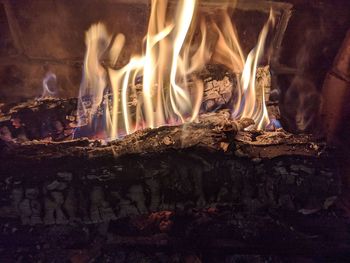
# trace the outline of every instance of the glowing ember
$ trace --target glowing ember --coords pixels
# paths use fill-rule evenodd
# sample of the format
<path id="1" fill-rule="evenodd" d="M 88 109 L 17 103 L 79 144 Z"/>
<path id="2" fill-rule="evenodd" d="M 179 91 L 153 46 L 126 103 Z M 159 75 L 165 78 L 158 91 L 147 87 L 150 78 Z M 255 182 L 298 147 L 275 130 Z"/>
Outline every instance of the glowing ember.
<path id="1" fill-rule="evenodd" d="M 265 103 L 265 90 L 257 90 L 256 77 L 259 61 L 264 53 L 264 46 L 270 27 L 274 26 L 274 17 L 272 11 L 259 36 L 256 46 L 245 59 L 235 27 L 227 12 L 227 7 L 221 8 L 222 18 L 222 23 L 218 24 L 211 19 L 209 23 L 207 16 L 201 16 L 197 8 L 197 0 L 180 0 L 174 15 L 169 15 L 167 0 L 153 0 L 145 43 L 145 48 L 142 56 L 133 56 L 127 65 L 119 69 L 114 69 L 125 42 L 125 38 L 121 33 L 113 39 L 102 23 L 93 24 L 86 34 L 86 53 L 84 63 L 83 78 L 80 89 L 79 117 L 80 125 L 88 124 L 93 125 L 96 121 L 96 114 L 99 108 L 103 108 L 103 132 L 107 138 L 114 139 L 147 127 L 152 128 L 164 125 L 172 125 L 187 122 L 195 121 L 200 111 L 203 95 L 204 83 L 196 77 L 194 73 L 200 71 L 209 61 L 227 66 L 231 71 L 237 75 L 237 90 L 231 110 L 233 118 L 252 118 L 256 124 L 255 128 L 264 129 L 270 122 Z M 200 27 L 200 40 L 194 36 L 194 28 L 198 19 Z M 207 36 L 207 30 L 215 31 L 218 37 L 214 40 L 209 40 Z M 101 58 L 108 54 L 110 65 L 101 65 Z M 105 96 L 110 92 L 112 96 Z"/>

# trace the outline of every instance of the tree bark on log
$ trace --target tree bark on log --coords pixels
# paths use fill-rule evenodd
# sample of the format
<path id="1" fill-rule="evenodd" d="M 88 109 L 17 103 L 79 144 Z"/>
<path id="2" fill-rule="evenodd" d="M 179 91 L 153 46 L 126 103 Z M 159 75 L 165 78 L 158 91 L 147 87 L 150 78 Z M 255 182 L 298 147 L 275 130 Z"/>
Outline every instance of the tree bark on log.
<path id="1" fill-rule="evenodd" d="M 84 139 L 61 142 L 47 142 L 5 143 L 0 152 L 1 163 L 0 168 L 1 201 L 0 213 L 2 232 L 7 241 L 0 246 L 25 246 L 48 244 L 65 248 L 84 247 L 102 235 L 104 239 L 102 245 L 106 247 L 149 247 L 155 250 L 185 245 L 200 250 L 226 250 L 235 249 L 252 253 L 258 248 L 278 254 L 292 244 L 292 250 L 311 255 L 319 245 L 327 246 L 326 239 L 332 236 L 331 244 L 337 247 L 324 253 L 338 252 L 347 247 L 338 246 L 342 241 L 331 233 L 342 233 L 341 240 L 347 239 L 349 235 L 344 223 L 339 223 L 325 231 L 321 227 L 310 232 L 305 223 L 310 216 L 321 223 L 324 218 L 340 222 L 329 210 L 339 193 L 339 183 L 333 161 L 323 142 L 318 142 L 305 135 L 292 135 L 283 131 L 267 132 L 243 131 L 243 128 L 251 124 L 251 120 L 231 121 L 229 112 L 223 111 L 216 114 L 203 115 L 196 123 L 142 130 L 118 140 L 106 143 Z M 299 220 L 294 222 L 287 220 L 292 216 L 299 216 Z"/>
<path id="2" fill-rule="evenodd" d="M 0 141 L 14 141 L 22 142 L 32 140 L 46 140 L 61 141 L 72 138 L 73 129 L 76 125 L 76 120 L 77 98 L 63 99 L 46 98 L 46 99 L 29 100 L 15 105 L 0 105 Z"/>

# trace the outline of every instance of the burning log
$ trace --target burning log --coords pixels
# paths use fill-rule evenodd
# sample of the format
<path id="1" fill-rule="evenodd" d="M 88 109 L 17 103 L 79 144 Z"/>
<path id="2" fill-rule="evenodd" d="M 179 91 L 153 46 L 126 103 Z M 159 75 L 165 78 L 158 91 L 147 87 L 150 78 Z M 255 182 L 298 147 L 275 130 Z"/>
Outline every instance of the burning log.
<path id="1" fill-rule="evenodd" d="M 184 245 L 198 249 L 242 249 L 250 253 L 258 247 L 267 248 L 260 240 L 268 240 L 269 247 L 281 242 L 279 237 L 284 236 L 287 241 L 275 249 L 287 248 L 292 242 L 305 253 L 310 253 L 333 232 L 339 231 L 341 224 L 324 233 L 319 229 L 315 230 L 318 236 L 310 241 L 310 233 L 304 229 L 309 216 L 321 221 L 329 208 L 339 193 L 338 181 L 332 160 L 326 152 L 324 143 L 313 141 L 310 136 L 289 134 L 282 131 L 268 132 L 242 131 L 251 124 L 251 120 L 232 121 L 227 110 L 219 113 L 202 115 L 198 122 L 175 126 L 168 126 L 138 131 L 121 139 L 104 144 L 100 142 L 83 139 L 64 142 L 26 142 L 21 144 L 9 143 L 1 150 L 0 157 L 2 161 L 0 169 L 2 191 L 0 213 L 3 234 L 8 242 L 0 245 L 11 244 L 17 246 L 47 243 L 51 245 L 63 244 L 65 248 L 84 246 L 96 237 L 96 230 L 102 222 L 108 227 L 99 234 L 107 238 L 103 246 L 112 247 L 150 247 L 154 249 L 172 246 L 180 247 Z M 28 239 L 28 232 L 33 226 L 37 234 Z M 292 216 L 300 218 L 293 223 L 288 219 Z M 47 228 L 50 233 L 43 235 L 43 228 Z M 20 227 L 21 231 L 8 231 Z"/>
<path id="2" fill-rule="evenodd" d="M 231 101 L 232 104 L 232 99 L 234 92 L 237 88 L 237 76 L 229 71 L 225 66 L 211 64 L 206 66 L 204 70 L 198 74 L 198 77 L 203 80 L 204 84 L 204 90 L 202 106 L 204 112 L 210 112 L 228 106 Z"/>
<path id="3" fill-rule="evenodd" d="M 210 112 L 224 108 L 232 108 L 234 101 L 242 94 L 237 94 L 239 82 L 240 82 L 240 75 L 234 74 L 228 69 L 222 65 L 218 64 L 209 64 L 196 76 L 204 81 L 204 90 L 202 106 L 202 112 Z M 257 68 L 256 79 L 256 97 L 257 101 L 263 101 L 263 94 L 271 119 L 279 119 L 280 117 L 279 110 L 276 102 L 276 98 L 270 98 L 271 90 L 271 75 L 269 66 L 262 66 Z"/>

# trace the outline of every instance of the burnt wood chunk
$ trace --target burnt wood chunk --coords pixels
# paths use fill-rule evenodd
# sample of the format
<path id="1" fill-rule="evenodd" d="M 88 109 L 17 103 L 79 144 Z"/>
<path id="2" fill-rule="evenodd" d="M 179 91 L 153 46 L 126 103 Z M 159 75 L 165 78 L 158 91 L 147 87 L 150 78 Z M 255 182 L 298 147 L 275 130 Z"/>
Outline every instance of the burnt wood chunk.
<path id="1" fill-rule="evenodd" d="M 77 98 L 65 99 L 44 98 L 42 99 L 31 100 L 13 105 L 0 105 L 0 141 L 15 141 L 22 142 L 34 140 L 47 140 L 60 141 L 72 138 L 73 129 L 76 125 L 76 116 Z"/>

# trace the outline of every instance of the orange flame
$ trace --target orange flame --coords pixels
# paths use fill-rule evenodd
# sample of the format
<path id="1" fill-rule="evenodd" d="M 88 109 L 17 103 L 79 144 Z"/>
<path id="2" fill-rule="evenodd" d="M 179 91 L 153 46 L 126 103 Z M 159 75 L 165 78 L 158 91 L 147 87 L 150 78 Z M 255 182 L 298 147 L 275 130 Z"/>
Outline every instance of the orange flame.
<path id="1" fill-rule="evenodd" d="M 264 51 L 264 44 L 266 40 L 269 29 L 269 27 L 275 23 L 273 14 L 271 9 L 269 18 L 267 22 L 260 33 L 257 46 L 249 53 L 246 61 L 244 67 L 241 78 L 241 84 L 243 97 L 245 101 L 241 115 L 241 116 L 253 119 L 257 125 L 257 129 L 264 129 L 270 122 L 267 110 L 265 103 L 265 91 L 263 90 L 260 91 L 262 100 L 258 101 L 256 95 L 256 76 L 258 64 Z"/>
<path id="2" fill-rule="evenodd" d="M 197 19 L 197 0 L 180 0 L 174 17 L 172 18 L 167 14 L 168 4 L 166 0 L 152 0 L 150 17 L 147 34 L 145 38 L 145 50 L 142 55 L 132 57 L 127 65 L 119 69 L 113 68 L 116 63 L 125 43 L 125 35 L 119 34 L 113 40 L 102 23 L 94 24 L 86 33 L 86 53 L 84 63 L 84 74 L 80 90 L 80 97 L 91 96 L 89 115 L 85 114 L 87 110 L 84 103 L 80 100 L 80 108 L 88 123 L 104 100 L 105 106 L 106 129 L 109 139 L 119 138 L 121 129 L 127 134 L 146 127 L 150 128 L 196 120 L 200 110 L 204 87 L 204 82 L 193 76 L 195 72 L 199 71 L 210 61 L 226 65 L 237 75 L 238 83 L 238 95 L 233 106 L 232 111 L 235 118 L 247 117 L 255 120 L 257 128 L 262 129 L 268 124 L 269 120 L 265 104 L 264 90 L 259 93 L 263 96 L 257 100 L 255 78 L 259 61 L 264 51 L 264 45 L 270 26 L 274 24 L 274 19 L 272 11 L 259 36 L 257 46 L 245 57 L 241 48 L 237 32 L 226 10 L 221 10 L 223 21 L 221 26 L 212 21 L 211 25 L 218 36 L 215 45 L 207 37 L 208 25 L 204 16 L 200 21 L 200 41 L 194 41 L 193 29 Z M 107 85 L 111 86 L 112 99 L 103 99 Z M 111 66 L 103 66 L 100 59 L 107 54 L 109 59 Z M 142 76 L 142 86 L 135 82 Z M 214 50 L 210 50 L 209 46 L 214 46 Z"/>

